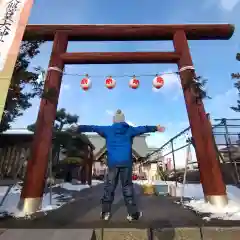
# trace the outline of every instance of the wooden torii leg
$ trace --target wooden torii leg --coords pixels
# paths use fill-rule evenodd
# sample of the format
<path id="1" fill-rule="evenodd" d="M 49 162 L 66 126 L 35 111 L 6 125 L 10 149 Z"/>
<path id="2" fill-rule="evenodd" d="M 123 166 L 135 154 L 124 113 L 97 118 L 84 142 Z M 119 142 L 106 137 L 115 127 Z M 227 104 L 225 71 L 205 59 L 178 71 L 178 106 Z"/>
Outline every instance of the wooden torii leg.
<path id="1" fill-rule="evenodd" d="M 67 34 L 58 32 L 55 35 L 53 45 L 49 66 L 44 87 L 45 91 L 52 89 L 56 93 L 52 101 L 42 98 L 36 124 L 36 129 L 31 150 L 31 157 L 28 162 L 26 175 L 23 188 L 21 193 L 21 197 L 19 205 L 22 211 L 28 214 L 35 212 L 41 205 L 45 184 L 45 177 L 48 164 L 49 152 L 52 146 L 52 130 L 55 119 L 57 106 L 61 83 L 62 75 L 64 64 L 60 57 L 60 54 L 65 53 L 67 48 L 68 41 Z"/>
<path id="2" fill-rule="evenodd" d="M 193 64 L 185 32 L 181 30 L 175 33 L 174 38 L 174 47 L 176 52 L 180 54 L 180 59 L 178 65 L 185 101 L 192 134 L 194 140 L 201 181 L 205 198 L 208 201 L 212 204 L 221 206 L 225 206 L 228 202 L 226 192 L 226 188 L 225 184 L 224 184 L 219 162 L 217 156 L 212 135 L 212 127 L 206 115 L 203 103 L 200 99 L 196 103 L 196 99 L 188 86 L 185 90 L 185 84 L 193 82 L 195 75 L 194 69 L 190 69 Z"/>

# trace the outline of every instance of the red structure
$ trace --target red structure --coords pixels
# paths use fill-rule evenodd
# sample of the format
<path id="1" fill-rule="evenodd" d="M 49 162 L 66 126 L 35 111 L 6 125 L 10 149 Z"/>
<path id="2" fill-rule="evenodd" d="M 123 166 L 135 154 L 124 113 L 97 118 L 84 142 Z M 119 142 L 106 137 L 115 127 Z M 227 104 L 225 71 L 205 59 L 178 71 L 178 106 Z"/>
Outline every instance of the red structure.
<path id="1" fill-rule="evenodd" d="M 23 40 L 41 40 L 53 41 L 53 46 L 45 86 L 45 90 L 53 89 L 55 94 L 51 101 L 42 98 L 37 120 L 37 127 L 32 147 L 31 159 L 29 160 L 25 182 L 21 197 L 24 202 L 25 210 L 29 212 L 34 211 L 40 205 L 45 183 L 44 179 L 48 161 L 48 154 L 50 149 L 52 136 L 52 127 L 55 117 L 62 77 L 62 71 L 65 64 L 90 64 L 157 63 L 174 63 L 178 65 L 187 110 L 192 133 L 196 146 L 196 152 L 204 194 L 207 200 L 214 204 L 219 204 L 223 205 L 227 203 L 226 190 L 222 177 L 216 153 L 212 136 L 211 127 L 205 113 L 204 107 L 201 99 L 198 99 L 189 86 L 194 82 L 195 73 L 188 44 L 188 40 L 209 40 L 220 39 L 224 40 L 230 39 L 234 31 L 234 26 L 227 24 L 217 24 L 201 25 L 29 25 L 27 26 Z M 175 52 L 114 52 L 89 52 L 70 53 L 66 52 L 68 41 L 139 41 L 159 40 L 172 40 L 175 48 Z"/>

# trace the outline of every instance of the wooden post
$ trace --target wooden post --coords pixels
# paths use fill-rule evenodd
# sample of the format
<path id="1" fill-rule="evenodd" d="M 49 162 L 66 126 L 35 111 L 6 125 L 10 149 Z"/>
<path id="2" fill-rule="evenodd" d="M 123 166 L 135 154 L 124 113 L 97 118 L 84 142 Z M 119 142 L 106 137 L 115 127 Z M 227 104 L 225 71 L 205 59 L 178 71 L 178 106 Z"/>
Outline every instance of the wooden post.
<path id="1" fill-rule="evenodd" d="M 66 52 L 68 41 L 68 36 L 64 33 L 56 32 L 54 39 L 51 57 L 49 63 L 49 67 L 46 78 L 44 90 L 52 89 L 56 92 L 52 100 L 42 98 L 36 124 L 36 129 L 31 150 L 31 154 L 30 158 L 28 162 L 27 170 L 24 183 L 19 206 L 23 212 L 28 213 L 33 213 L 41 206 L 42 198 L 44 190 L 45 182 L 45 174 L 47 169 L 48 163 L 48 155 L 51 148 L 52 142 L 52 130 L 55 118 L 62 77 L 62 73 L 64 66 L 64 64 L 59 55 Z"/>
<path id="2" fill-rule="evenodd" d="M 80 172 L 81 176 L 80 174 L 81 184 L 86 184 L 86 164 L 85 162 L 81 169 L 81 174 Z"/>
<path id="3" fill-rule="evenodd" d="M 175 156 L 174 149 L 173 140 L 171 140 L 171 147 L 172 153 L 173 165 L 174 169 L 175 181 L 175 185 L 177 188 L 177 176 L 176 171 Z M 165 166 L 165 170 L 167 170 L 167 166 L 165 164 L 164 168 Z"/>
<path id="4" fill-rule="evenodd" d="M 93 185 L 92 184 L 92 176 L 93 160 L 94 160 L 93 157 L 93 151 L 89 146 L 89 156 L 87 164 L 87 181 L 89 186 Z"/>
<path id="5" fill-rule="evenodd" d="M 189 120 L 193 138 L 195 142 L 196 148 L 196 153 L 204 195 L 206 200 L 215 205 L 219 205 L 223 206 L 227 204 L 226 187 L 224 183 L 219 163 L 217 159 L 214 143 L 212 136 L 212 127 L 210 123 L 207 118 L 202 100 L 197 100 L 190 88 L 185 86 L 191 84 L 195 76 L 195 72 L 193 68 L 193 64 L 186 36 L 184 31 L 177 31 L 174 36 L 173 40 L 175 51 L 180 55 L 180 59 L 178 63 L 178 66 L 180 73 L 181 82 L 183 90 Z"/>

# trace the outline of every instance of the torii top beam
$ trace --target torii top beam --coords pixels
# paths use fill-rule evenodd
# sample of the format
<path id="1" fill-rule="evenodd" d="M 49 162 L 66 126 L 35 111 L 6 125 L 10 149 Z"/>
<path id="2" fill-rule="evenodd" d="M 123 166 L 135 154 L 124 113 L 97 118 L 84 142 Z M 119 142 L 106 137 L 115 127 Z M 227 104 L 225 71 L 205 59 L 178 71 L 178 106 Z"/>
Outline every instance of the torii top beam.
<path id="1" fill-rule="evenodd" d="M 234 25 L 228 24 L 197 24 L 161 25 L 157 24 L 143 25 L 138 24 L 120 25 L 109 25 L 100 24 L 96 25 L 27 25 L 23 39 L 24 40 L 38 40 L 53 41 L 55 33 L 58 31 L 65 32 L 68 34 L 68 40 L 71 41 L 139 41 L 162 40 L 172 40 L 175 33 L 179 30 L 184 30 L 186 34 L 188 40 L 225 40 L 230 39 L 234 32 Z"/>

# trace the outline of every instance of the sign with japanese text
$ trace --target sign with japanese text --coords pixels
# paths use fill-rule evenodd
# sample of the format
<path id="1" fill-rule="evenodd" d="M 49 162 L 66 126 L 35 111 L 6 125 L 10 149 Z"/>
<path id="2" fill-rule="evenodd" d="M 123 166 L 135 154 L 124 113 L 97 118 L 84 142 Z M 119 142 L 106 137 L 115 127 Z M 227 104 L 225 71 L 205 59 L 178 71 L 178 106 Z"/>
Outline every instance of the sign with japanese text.
<path id="1" fill-rule="evenodd" d="M 33 0 L 0 0 L 0 87 L 0 120 L 2 116 L 8 90 L 11 80 L 13 71 L 18 54 L 21 42 L 28 20 L 33 3 Z"/>

